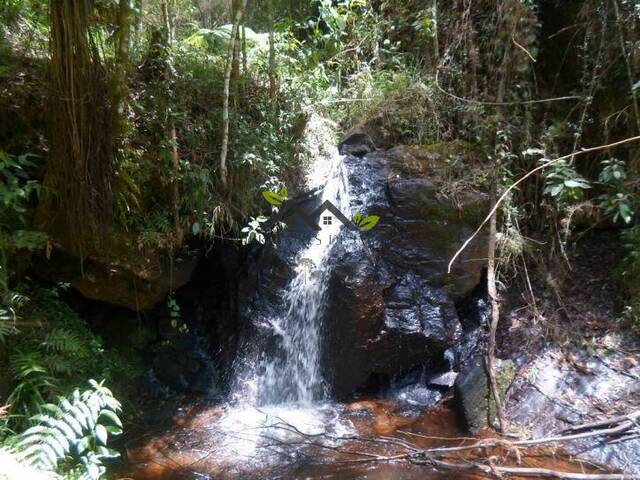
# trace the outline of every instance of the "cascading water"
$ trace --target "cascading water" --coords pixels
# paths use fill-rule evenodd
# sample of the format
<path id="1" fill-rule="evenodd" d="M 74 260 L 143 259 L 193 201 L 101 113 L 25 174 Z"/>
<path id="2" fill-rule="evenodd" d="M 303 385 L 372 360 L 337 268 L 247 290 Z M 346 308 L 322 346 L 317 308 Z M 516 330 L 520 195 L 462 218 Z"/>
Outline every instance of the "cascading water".
<path id="1" fill-rule="evenodd" d="M 297 254 L 293 277 L 283 292 L 284 309 L 267 320 L 264 325 L 278 340 L 278 350 L 269 356 L 243 362 L 252 370 L 240 373 L 239 380 L 245 384 L 238 385 L 243 399 L 249 398 L 258 405 L 270 405 L 286 403 L 308 404 L 313 401 L 325 399 L 327 394 L 320 369 L 320 337 L 325 295 L 330 274 L 329 258 L 334 241 L 343 226 L 334 217 L 329 220 L 322 214 L 320 218 L 321 229 L 306 248 Z M 346 173 L 341 156 L 335 152 L 329 159 L 320 157 L 315 163 L 309 178 L 311 185 L 319 180 L 325 181 L 321 202 L 328 200 L 345 213 L 349 205 Z M 247 384 L 250 394 L 247 398 Z"/>
<path id="2" fill-rule="evenodd" d="M 248 348 L 237 360 L 231 388 L 231 400 L 226 412 L 217 424 L 216 430 L 226 436 L 222 446 L 226 454 L 251 458 L 258 456 L 257 450 L 268 429 L 270 437 L 284 434 L 282 430 L 273 430 L 273 425 L 285 423 L 309 434 L 325 432 L 339 434 L 348 432 L 351 427 L 338 419 L 338 411 L 328 400 L 328 392 L 320 367 L 322 321 L 326 294 L 331 272 L 330 256 L 333 245 L 343 226 L 336 218 L 326 219 L 331 214 L 325 211 L 319 218 L 321 229 L 296 255 L 293 276 L 281 293 L 282 302 L 278 309 L 267 318 L 256 320 L 260 339 L 248 339 L 249 343 L 275 338 L 276 349 Z M 350 203 L 347 173 L 342 160 L 324 126 L 320 130 L 326 137 L 316 143 L 318 148 L 307 177 L 308 188 L 322 187 L 321 202 L 329 201 L 348 216 Z"/>

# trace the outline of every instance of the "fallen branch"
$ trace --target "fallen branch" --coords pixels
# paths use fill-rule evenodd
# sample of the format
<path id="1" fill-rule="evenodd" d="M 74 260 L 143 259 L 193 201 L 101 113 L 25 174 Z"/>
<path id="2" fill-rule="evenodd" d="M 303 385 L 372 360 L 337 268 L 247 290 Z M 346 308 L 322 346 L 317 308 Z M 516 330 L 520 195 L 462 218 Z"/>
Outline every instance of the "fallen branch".
<path id="1" fill-rule="evenodd" d="M 426 457 L 423 461 L 413 459 L 412 463 L 428 465 L 436 469 L 464 471 L 475 470 L 480 471 L 486 474 L 499 478 L 503 475 L 511 475 L 525 477 L 535 477 L 552 478 L 572 480 L 627 480 L 638 478 L 637 476 L 624 474 L 592 474 L 568 472 L 564 472 L 543 468 L 517 467 L 509 467 L 473 462 L 468 462 L 460 463 L 440 460 Z"/>
<path id="2" fill-rule="evenodd" d="M 474 441 L 465 445 L 422 448 L 408 440 L 389 436 L 365 437 L 357 435 L 335 436 L 323 433 L 308 434 L 281 419 L 276 423 L 263 428 L 270 429 L 279 429 L 295 436 L 284 440 L 267 435 L 263 436 L 272 443 L 262 446 L 266 448 L 278 446 L 288 451 L 293 447 L 307 447 L 323 449 L 338 456 L 333 459 L 339 464 L 386 463 L 404 461 L 427 466 L 437 470 L 476 471 L 485 475 L 499 478 L 503 475 L 509 476 L 555 478 L 570 480 L 621 480 L 640 479 L 639 475 L 618 473 L 598 473 L 568 472 L 545 468 L 520 466 L 499 465 L 499 459 L 491 449 L 501 449 L 506 452 L 515 452 L 518 465 L 522 457 L 527 458 L 521 451 L 550 444 L 559 444 L 587 438 L 600 437 L 610 437 L 616 442 L 636 437 L 640 410 L 624 415 L 572 427 L 578 433 L 523 440 L 511 440 L 504 438 L 491 438 L 476 440 L 469 437 L 431 437 L 410 432 L 398 432 L 411 438 L 436 439 L 446 441 Z M 366 451 L 362 445 L 377 446 L 384 450 Z M 533 450 L 536 455 L 540 453 Z"/>
<path id="3" fill-rule="evenodd" d="M 464 243 L 456 252 L 451 259 L 448 265 L 447 273 L 451 273 L 451 269 L 453 264 L 460 254 L 464 251 L 471 241 L 475 238 L 497 210 L 500 204 L 506 199 L 510 192 L 532 175 L 550 166 L 567 159 L 588 153 L 615 147 L 621 145 L 634 142 L 640 140 L 640 135 L 639 135 L 608 144 L 594 147 L 586 148 L 579 151 L 568 154 L 545 163 L 533 169 L 516 181 L 505 190 L 498 199 L 487 216 L 476 230 Z"/>

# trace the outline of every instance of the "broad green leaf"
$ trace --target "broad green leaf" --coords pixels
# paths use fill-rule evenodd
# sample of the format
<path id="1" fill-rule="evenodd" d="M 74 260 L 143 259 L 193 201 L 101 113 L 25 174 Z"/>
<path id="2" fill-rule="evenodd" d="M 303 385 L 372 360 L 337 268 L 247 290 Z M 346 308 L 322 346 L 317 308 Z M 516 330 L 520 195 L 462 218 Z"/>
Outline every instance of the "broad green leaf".
<path id="1" fill-rule="evenodd" d="M 286 198 L 274 192 L 262 192 L 262 194 L 266 201 L 272 205 L 281 205 Z"/>
<path id="2" fill-rule="evenodd" d="M 95 428 L 95 435 L 97 439 L 102 445 L 106 446 L 108 437 L 108 433 L 106 429 L 103 425 L 99 424 L 97 424 Z"/>
<path id="3" fill-rule="evenodd" d="M 587 180 L 577 179 L 570 179 L 564 181 L 564 185 L 569 188 L 575 188 L 588 189 L 592 187 L 585 181 Z"/>
<path id="4" fill-rule="evenodd" d="M 110 410 L 102 410 L 100 413 L 100 418 L 104 417 L 117 427 L 122 428 L 122 422 L 121 422 L 119 417 L 115 413 Z"/>
<path id="5" fill-rule="evenodd" d="M 553 197 L 557 197 L 564 189 L 564 184 L 557 184 L 549 186 L 545 189 L 545 193 L 549 194 Z"/>
<path id="6" fill-rule="evenodd" d="M 376 226 L 379 221 L 380 217 L 379 216 L 371 215 L 373 216 L 368 216 L 363 219 L 360 224 L 360 229 L 363 231 L 367 231 L 371 229 Z"/>

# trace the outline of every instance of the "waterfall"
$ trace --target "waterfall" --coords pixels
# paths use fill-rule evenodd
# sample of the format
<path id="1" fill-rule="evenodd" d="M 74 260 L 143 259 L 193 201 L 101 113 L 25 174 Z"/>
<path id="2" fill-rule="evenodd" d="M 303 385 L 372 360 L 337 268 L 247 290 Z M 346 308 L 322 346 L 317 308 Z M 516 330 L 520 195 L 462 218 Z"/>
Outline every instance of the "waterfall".
<path id="1" fill-rule="evenodd" d="M 252 352 L 257 358 L 242 358 L 232 394 L 236 399 L 256 405 L 274 405 L 288 403 L 308 404 L 312 402 L 327 399 L 328 393 L 320 368 L 320 347 L 323 311 L 331 267 L 330 256 L 332 247 L 343 227 L 339 220 L 326 210 L 318 219 L 321 229 L 296 256 L 294 272 L 290 281 L 282 292 L 283 303 L 280 309 L 268 318 L 261 321 L 259 327 L 267 330 L 267 334 L 276 337 L 276 351 L 266 355 L 262 352 Z M 334 147 L 331 151 L 317 156 L 309 170 L 307 182 L 309 187 L 323 186 L 320 202 L 331 201 L 340 211 L 348 213 L 350 201 L 348 191 L 347 173 L 341 156 Z"/>
<path id="2" fill-rule="evenodd" d="M 254 319 L 256 338 L 247 338 L 234 368 L 230 399 L 221 418 L 217 422 L 211 433 L 223 437 L 217 447 L 217 454 L 221 457 L 266 463 L 273 460 L 261 447 L 265 439 L 284 438 L 291 433 L 278 427 L 284 422 L 307 434 L 329 433 L 338 436 L 351 432 L 353 427 L 350 422 L 339 418 L 339 407 L 330 402 L 329 392 L 320 367 L 322 323 L 332 265 L 330 259 L 332 248 L 344 226 L 329 211 L 320 214 L 318 220 L 321 230 L 296 254 L 291 279 L 278 295 L 282 300 L 267 317 Z M 307 174 L 307 186 L 311 189 L 323 187 L 320 202 L 329 201 L 350 218 L 350 200 L 346 167 L 325 124 L 315 119 L 314 137 L 308 144 L 314 148 L 313 159 Z M 263 343 L 275 344 L 275 348 L 267 348 Z"/>

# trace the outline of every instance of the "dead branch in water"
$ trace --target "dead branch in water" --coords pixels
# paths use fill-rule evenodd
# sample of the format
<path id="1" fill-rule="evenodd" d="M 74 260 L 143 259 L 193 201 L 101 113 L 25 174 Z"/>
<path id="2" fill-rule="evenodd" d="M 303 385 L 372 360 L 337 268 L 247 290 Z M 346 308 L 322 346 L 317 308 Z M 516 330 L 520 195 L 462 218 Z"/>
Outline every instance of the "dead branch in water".
<path id="1" fill-rule="evenodd" d="M 469 437 L 431 437 L 410 432 L 398 432 L 409 439 L 390 436 L 369 437 L 358 435 L 337 436 L 323 433 L 308 434 L 281 419 L 276 423 L 263 428 L 280 430 L 294 437 L 284 438 L 264 437 L 272 442 L 269 447 L 277 446 L 287 449 L 294 447 L 316 447 L 332 453 L 337 463 L 348 464 L 395 462 L 404 461 L 438 470 L 477 473 L 498 478 L 505 476 L 552 478 L 572 480 L 621 480 L 640 479 L 639 475 L 618 473 L 598 473 L 568 472 L 544 468 L 521 466 L 521 458 L 526 457 L 527 449 L 539 456 L 541 452 L 532 449 L 551 444 L 558 446 L 577 440 L 599 437 L 618 443 L 636 437 L 640 434 L 640 410 L 628 414 L 572 427 L 563 433 L 535 439 L 513 440 L 500 437 L 475 440 Z M 421 447 L 412 441 L 414 439 L 457 441 L 463 444 L 451 446 Z M 503 460 L 489 450 L 497 448 L 516 453 L 517 465 L 503 465 Z M 368 450 L 377 447 L 383 451 Z"/>

